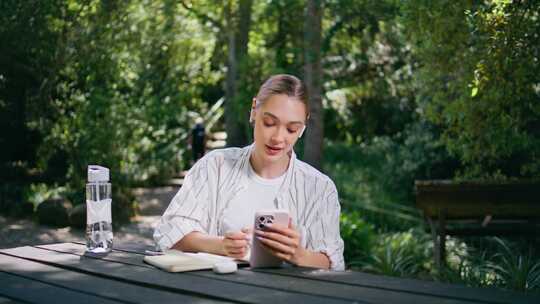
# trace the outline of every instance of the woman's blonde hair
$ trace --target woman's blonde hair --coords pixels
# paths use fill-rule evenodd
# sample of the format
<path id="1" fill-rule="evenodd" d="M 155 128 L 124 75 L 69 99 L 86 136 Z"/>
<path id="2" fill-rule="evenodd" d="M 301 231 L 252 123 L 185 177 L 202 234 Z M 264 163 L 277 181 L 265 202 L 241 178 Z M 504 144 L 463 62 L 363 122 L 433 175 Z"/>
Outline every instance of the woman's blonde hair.
<path id="1" fill-rule="evenodd" d="M 309 117 L 309 107 L 307 90 L 305 85 L 303 81 L 296 77 L 292 75 L 284 74 L 278 74 L 272 76 L 265 81 L 260 88 L 256 96 L 257 106 L 259 106 L 269 99 L 271 96 L 276 95 L 282 94 L 294 98 L 303 103 L 306 107 L 306 116 Z"/>

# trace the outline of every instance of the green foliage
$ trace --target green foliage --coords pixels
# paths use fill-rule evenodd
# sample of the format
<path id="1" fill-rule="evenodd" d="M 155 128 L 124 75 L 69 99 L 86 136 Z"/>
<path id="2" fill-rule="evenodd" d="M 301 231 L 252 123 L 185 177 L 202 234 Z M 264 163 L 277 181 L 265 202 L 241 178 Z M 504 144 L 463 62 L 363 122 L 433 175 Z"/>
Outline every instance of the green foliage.
<path id="1" fill-rule="evenodd" d="M 144 181 L 155 175 L 168 175 L 174 169 L 181 143 L 191 123 L 188 110 L 204 110 L 195 90 L 203 75 L 191 75 L 193 70 L 205 71 L 205 59 L 208 55 L 201 40 L 196 40 L 185 33 L 199 29 L 192 21 L 180 19 L 175 16 L 182 12 L 169 5 L 124 4 L 113 12 L 97 5 L 94 10 L 87 6 L 88 11 L 77 16 L 81 26 L 71 29 L 74 35 L 72 56 L 66 56 L 70 63 L 62 72 L 68 81 L 59 85 L 61 95 L 57 104 L 57 110 L 64 115 L 52 125 L 52 132 L 46 139 L 47 143 L 57 144 L 72 156 L 71 163 L 79 163 L 69 172 L 72 177 L 84 177 L 84 167 L 91 162 L 98 162 L 111 166 L 120 183 Z M 83 68 L 73 70 L 73 66 Z"/>
<path id="2" fill-rule="evenodd" d="M 427 118 L 444 129 L 442 139 L 447 149 L 466 166 L 460 175 L 467 178 L 534 177 L 540 176 L 539 164 L 540 138 L 538 133 L 540 121 L 539 87 L 540 63 L 537 57 L 540 46 L 540 3 L 536 1 L 486 1 L 482 2 L 460 1 L 405 1 L 402 7 L 403 22 L 421 65 L 417 76 L 418 99 Z"/>
<path id="3" fill-rule="evenodd" d="M 429 234 L 417 229 L 412 229 L 406 232 L 390 233 L 385 233 L 378 236 L 369 256 L 363 256 L 350 263 L 352 267 L 375 273 L 393 276 L 398 276 L 432 278 L 446 282 L 464 284 L 468 286 L 480 287 L 493 286 L 519 291 L 540 291 L 540 261 L 531 250 L 527 254 L 523 253 L 524 249 L 509 242 L 493 237 L 496 247 L 479 250 L 456 238 L 447 238 L 447 265 L 440 273 L 434 267 L 432 256 L 433 243 Z"/>
<path id="4" fill-rule="evenodd" d="M 87 164 L 100 164 L 110 167 L 113 186 L 114 214 L 117 219 L 125 219 L 133 213 L 128 186 L 162 180 L 182 169 L 182 156 L 194 113 L 206 111 L 208 100 L 202 100 L 202 88 L 210 89 L 218 85 L 223 72 L 212 70 L 210 58 L 214 41 L 213 33 L 200 25 L 194 18 L 187 18 L 188 13 L 173 1 L 150 2 L 146 1 L 85 1 L 28 2 L 12 1 L 2 3 L 0 19 L 10 26 L 1 28 L 1 64 L 9 67 L 0 73 L 0 88 L 10 88 L 0 93 L 0 109 L 3 116 L 10 116 L 10 126 L 2 129 L 7 134 L 14 133 L 13 138 L 2 136 L 0 140 L 10 140 L 9 149 L 1 151 L 1 171 L 15 172 L 14 168 L 20 168 L 20 179 L 28 182 L 29 171 L 41 182 L 68 184 L 67 194 L 75 204 L 82 203 Z M 17 151 L 19 147 L 31 155 L 26 157 Z M 24 113 L 14 117 L 11 112 Z"/>
<path id="5" fill-rule="evenodd" d="M 436 274 L 437 280 L 450 283 L 459 284 L 463 284 L 474 287 L 480 287 L 492 285 L 494 281 L 494 275 L 489 270 L 488 257 L 485 252 L 477 254 L 466 252 L 461 255 L 455 255 L 454 260 L 456 260 L 447 267 L 443 268 L 441 272 Z"/>
<path id="6" fill-rule="evenodd" d="M 327 142 L 325 149 L 325 160 L 324 169 L 330 175 L 337 185 L 341 200 L 345 210 L 359 210 L 363 218 L 374 225 L 377 229 L 397 231 L 415 227 L 423 221 L 414 205 L 414 179 L 450 178 L 455 167 L 455 163 L 447 154 L 441 144 L 436 141 L 436 130 L 429 123 L 415 123 L 407 126 L 404 131 L 391 136 L 374 137 L 369 143 L 353 144 Z"/>
<path id="7" fill-rule="evenodd" d="M 369 174 L 373 180 L 384 188 L 386 192 L 391 193 L 395 202 L 412 202 L 414 198 L 414 180 L 423 179 L 434 179 L 449 178 L 455 169 L 455 163 L 448 155 L 437 138 L 437 129 L 428 123 L 420 121 L 404 127 L 403 131 L 397 133 L 391 137 L 376 137 L 368 144 L 363 147 L 370 163 L 378 164 L 378 170 L 370 170 Z"/>
<path id="8" fill-rule="evenodd" d="M 516 254 L 515 249 L 508 243 L 498 238 L 494 238 L 499 247 L 499 252 L 493 256 L 492 260 L 487 267 L 495 274 L 497 279 L 496 284 L 508 289 L 522 291 L 540 289 L 540 259 L 536 258 L 536 259 L 529 253 L 528 255 Z"/>
<path id="9" fill-rule="evenodd" d="M 401 248 L 394 250 L 389 246 L 385 247 L 383 252 L 377 254 L 370 257 L 370 259 L 362 269 L 366 271 L 384 275 L 401 277 L 406 276 L 412 276 L 418 272 L 418 266 L 415 262 L 413 256 L 409 256 L 405 254 L 405 250 Z"/>
<path id="10" fill-rule="evenodd" d="M 35 167 L 37 159 L 37 150 L 40 144 L 39 130 L 28 126 L 26 122 L 36 119 L 44 119 L 48 112 L 46 105 L 50 87 L 49 76 L 55 69 L 56 42 L 60 36 L 49 28 L 49 20 L 47 16 L 58 12 L 58 3 L 52 2 L 6 0 L 0 3 L 0 69 L 0 147 L 0 180 L 7 182 L 23 183 L 32 178 L 26 170 Z M 39 10 L 40 14 L 33 14 Z"/>
<path id="11" fill-rule="evenodd" d="M 367 271 L 392 276 L 416 276 L 422 272 L 426 272 L 431 262 L 431 240 L 427 234 L 420 231 L 412 229 L 406 232 L 383 234 L 379 236 L 370 256 L 361 263 L 361 269 Z"/>
<path id="12" fill-rule="evenodd" d="M 403 27 L 395 20 L 396 6 L 390 1 L 360 1 L 353 5 L 349 3 L 351 10 L 358 10 L 358 14 L 364 14 L 364 18 L 353 18 L 352 15 L 339 16 L 330 30 L 333 34 L 333 47 L 328 49 L 328 56 L 325 62 L 327 73 L 330 77 L 326 85 L 326 97 L 325 134 L 332 138 L 359 143 L 370 140 L 375 136 L 392 135 L 399 131 L 414 118 L 414 94 L 412 83 L 414 67 L 414 59 L 411 55 L 409 46 L 403 35 Z M 339 23 L 350 18 L 351 22 L 346 25 Z M 354 30 L 356 35 L 349 34 Z"/>
<path id="13" fill-rule="evenodd" d="M 56 185 L 51 186 L 44 183 L 39 183 L 37 184 L 30 184 L 29 188 L 25 194 L 26 198 L 23 200 L 30 202 L 36 209 L 39 204 L 48 199 L 53 198 L 60 197 L 64 195 L 67 188 Z"/>
<path id="14" fill-rule="evenodd" d="M 375 235 L 373 226 L 365 222 L 360 216 L 358 212 L 348 212 L 346 213 L 342 213 L 340 219 L 340 232 L 345 244 L 344 258 L 348 265 L 352 264 L 361 257 L 369 256 L 370 251 L 374 242 Z"/>
<path id="15" fill-rule="evenodd" d="M 387 137 L 376 138 L 369 144 L 354 145 L 336 142 L 327 142 L 325 157 L 325 170 L 332 178 L 337 186 L 342 206 L 341 233 L 345 243 L 345 255 L 348 266 L 373 272 L 396 276 L 405 275 L 410 276 L 429 273 L 431 266 L 431 240 L 427 235 L 414 227 L 422 227 L 423 220 L 413 205 L 413 180 L 420 177 L 429 179 L 437 172 L 441 174 L 445 173 L 444 166 L 445 159 L 435 152 L 441 146 L 433 142 L 429 127 L 422 132 L 411 126 L 412 131 L 397 135 L 393 138 Z M 432 171 L 431 167 L 438 167 L 441 171 Z M 406 232 L 394 232 L 405 230 L 410 229 Z M 356 231 L 350 228 L 356 226 Z"/>
<path id="16" fill-rule="evenodd" d="M 488 244 L 496 246 L 481 246 L 482 250 L 476 249 L 472 246 L 456 242 L 456 239 L 451 239 L 449 246 L 449 256 L 447 259 L 448 266 L 440 273 L 434 274 L 437 279 L 447 282 L 464 284 L 477 287 L 494 286 L 519 291 L 536 291 L 540 290 L 540 260 L 536 257 L 533 251 L 529 249 L 525 255 L 526 248 L 517 244 L 494 237 Z"/>
<path id="17" fill-rule="evenodd" d="M 385 230 L 392 229 L 400 229 L 416 221 L 418 219 L 409 213 L 409 208 L 394 203 L 390 193 L 386 192 L 384 188 L 370 177 L 369 170 L 378 170 L 377 164 L 369 161 L 358 147 L 352 146 L 342 143 L 327 143 L 325 150 L 325 156 L 324 169 L 331 177 L 337 186 L 344 213 L 351 212 L 357 212 L 365 220 L 376 228 Z"/>

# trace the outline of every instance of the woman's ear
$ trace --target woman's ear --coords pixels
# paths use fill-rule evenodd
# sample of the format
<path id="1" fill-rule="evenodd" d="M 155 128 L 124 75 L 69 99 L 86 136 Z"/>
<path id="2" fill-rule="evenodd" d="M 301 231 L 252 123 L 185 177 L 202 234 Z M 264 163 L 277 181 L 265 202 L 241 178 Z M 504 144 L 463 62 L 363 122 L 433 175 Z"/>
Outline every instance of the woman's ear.
<path id="1" fill-rule="evenodd" d="M 298 138 L 301 138 L 306 128 L 306 126 L 305 124 L 302 128 L 302 129 L 299 134 Z"/>
<path id="2" fill-rule="evenodd" d="M 257 100 L 258 99 L 254 98 L 252 100 L 252 106 L 250 112 L 250 116 L 249 120 L 250 124 L 253 124 L 255 119 L 256 112 Z"/>

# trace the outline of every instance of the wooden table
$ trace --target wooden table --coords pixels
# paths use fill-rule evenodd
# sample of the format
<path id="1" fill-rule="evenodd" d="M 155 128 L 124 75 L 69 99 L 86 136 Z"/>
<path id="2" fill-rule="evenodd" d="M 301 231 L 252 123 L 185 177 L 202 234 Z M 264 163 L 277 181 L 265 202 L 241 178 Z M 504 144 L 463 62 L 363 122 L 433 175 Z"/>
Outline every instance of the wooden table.
<path id="1" fill-rule="evenodd" d="M 244 268 L 233 274 L 219 275 L 209 271 L 201 271 L 185 273 L 168 273 L 143 263 L 143 248 L 135 246 L 119 246 L 106 257 L 99 259 L 84 256 L 85 245 L 74 243 L 61 243 L 48 245 L 20 247 L 0 250 L 0 303 L 161 303 L 270 303 L 274 304 L 295 303 L 412 303 L 540 303 L 540 296 L 492 289 L 484 289 L 408 279 L 394 278 L 351 271 L 337 272 L 294 267 L 280 269 L 256 270 Z"/>

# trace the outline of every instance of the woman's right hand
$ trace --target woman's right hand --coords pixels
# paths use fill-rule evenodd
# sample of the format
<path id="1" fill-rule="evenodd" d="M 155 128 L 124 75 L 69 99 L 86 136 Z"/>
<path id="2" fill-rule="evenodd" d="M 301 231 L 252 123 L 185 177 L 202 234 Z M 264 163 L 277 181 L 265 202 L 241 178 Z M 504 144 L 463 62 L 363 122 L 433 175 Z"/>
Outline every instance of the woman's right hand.
<path id="1" fill-rule="evenodd" d="M 232 231 L 226 232 L 222 241 L 223 252 L 227 256 L 232 257 L 237 259 L 241 259 L 245 257 L 248 252 L 248 249 L 250 245 L 251 229 L 244 228 L 240 231 Z"/>

